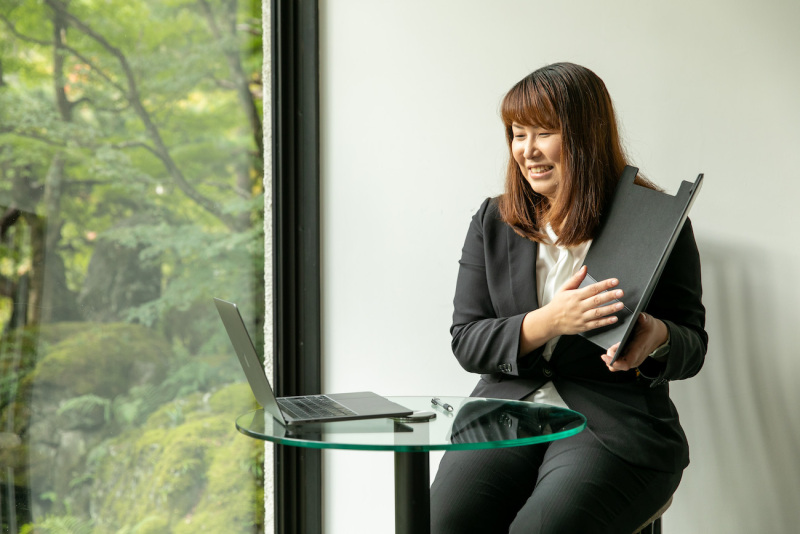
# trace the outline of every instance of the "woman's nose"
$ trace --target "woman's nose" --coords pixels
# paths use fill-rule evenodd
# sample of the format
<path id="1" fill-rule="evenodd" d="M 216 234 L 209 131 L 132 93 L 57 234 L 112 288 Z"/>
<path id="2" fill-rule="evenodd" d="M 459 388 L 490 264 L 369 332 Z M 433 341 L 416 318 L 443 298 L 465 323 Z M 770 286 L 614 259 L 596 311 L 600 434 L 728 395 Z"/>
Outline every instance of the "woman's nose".
<path id="1" fill-rule="evenodd" d="M 537 153 L 538 149 L 534 141 L 530 141 L 526 143 L 523 153 L 523 156 L 527 159 L 532 159 Z"/>

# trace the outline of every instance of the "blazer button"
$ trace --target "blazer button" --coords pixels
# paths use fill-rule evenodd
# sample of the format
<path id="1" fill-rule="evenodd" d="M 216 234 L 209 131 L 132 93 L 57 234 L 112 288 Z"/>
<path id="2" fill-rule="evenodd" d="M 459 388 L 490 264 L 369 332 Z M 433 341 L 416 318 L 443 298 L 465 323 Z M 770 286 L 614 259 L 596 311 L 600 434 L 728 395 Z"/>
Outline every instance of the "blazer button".
<path id="1" fill-rule="evenodd" d="M 545 377 L 550 378 L 553 374 L 553 372 L 549 366 L 545 365 L 542 368 L 542 372 Z"/>

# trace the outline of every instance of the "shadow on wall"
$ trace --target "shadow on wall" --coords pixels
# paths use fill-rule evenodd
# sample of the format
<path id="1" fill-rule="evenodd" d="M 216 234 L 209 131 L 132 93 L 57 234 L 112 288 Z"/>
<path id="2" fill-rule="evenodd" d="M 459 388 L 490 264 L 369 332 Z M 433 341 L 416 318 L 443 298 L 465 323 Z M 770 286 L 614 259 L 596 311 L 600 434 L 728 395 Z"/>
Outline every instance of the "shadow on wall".
<path id="1" fill-rule="evenodd" d="M 695 378 L 684 383 L 674 382 L 672 391 L 691 445 L 692 463 L 676 496 L 676 505 L 670 519 L 670 531 L 713 533 L 794 532 L 800 519 L 797 503 L 800 492 L 800 439 L 800 391 L 796 383 L 800 370 L 796 337 L 800 332 L 800 292 L 794 274 L 800 273 L 800 259 L 757 244 L 724 242 L 698 238 L 702 258 L 704 297 L 710 341 L 705 369 Z"/>

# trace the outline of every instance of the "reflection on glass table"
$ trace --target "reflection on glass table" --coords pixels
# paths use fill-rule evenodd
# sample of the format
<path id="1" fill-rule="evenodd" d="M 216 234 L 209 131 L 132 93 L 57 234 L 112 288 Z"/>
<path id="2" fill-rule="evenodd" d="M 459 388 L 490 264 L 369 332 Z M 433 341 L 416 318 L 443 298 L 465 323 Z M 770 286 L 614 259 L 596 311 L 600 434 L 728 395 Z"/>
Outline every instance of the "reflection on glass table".
<path id="1" fill-rule="evenodd" d="M 245 435 L 283 445 L 308 448 L 389 451 L 395 452 L 395 529 L 397 533 L 419 534 L 429 531 L 430 516 L 429 469 L 429 451 L 486 449 L 521 446 L 552 441 L 572 436 L 585 428 L 586 420 L 584 416 L 574 411 L 547 405 L 511 400 L 454 397 L 441 397 L 442 402 L 454 406 L 452 413 L 431 404 L 431 397 L 388 397 L 393 401 L 416 411 L 431 411 L 436 413 L 436 418 L 427 422 L 407 423 L 384 418 L 330 423 L 307 424 L 284 427 L 263 411 L 259 410 L 242 415 L 236 421 L 236 428 Z"/>

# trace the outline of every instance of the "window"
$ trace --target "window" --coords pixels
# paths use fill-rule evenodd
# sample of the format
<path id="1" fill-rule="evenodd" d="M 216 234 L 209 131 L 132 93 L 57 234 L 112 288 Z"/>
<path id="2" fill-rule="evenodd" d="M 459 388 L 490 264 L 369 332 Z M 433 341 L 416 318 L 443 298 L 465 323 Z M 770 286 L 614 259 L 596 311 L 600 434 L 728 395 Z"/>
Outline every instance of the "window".
<path id="1" fill-rule="evenodd" d="M 0 6 L 0 433 L 0 512 L 4 531 L 71 532 L 195 532 L 200 524 L 209 532 L 263 532 L 263 444 L 234 432 L 235 416 L 256 407 L 212 303 L 213 295 L 238 302 L 260 347 L 264 316 L 263 183 L 261 105 L 261 3 L 212 0 L 88 0 L 27 2 L 14 0 Z"/>

